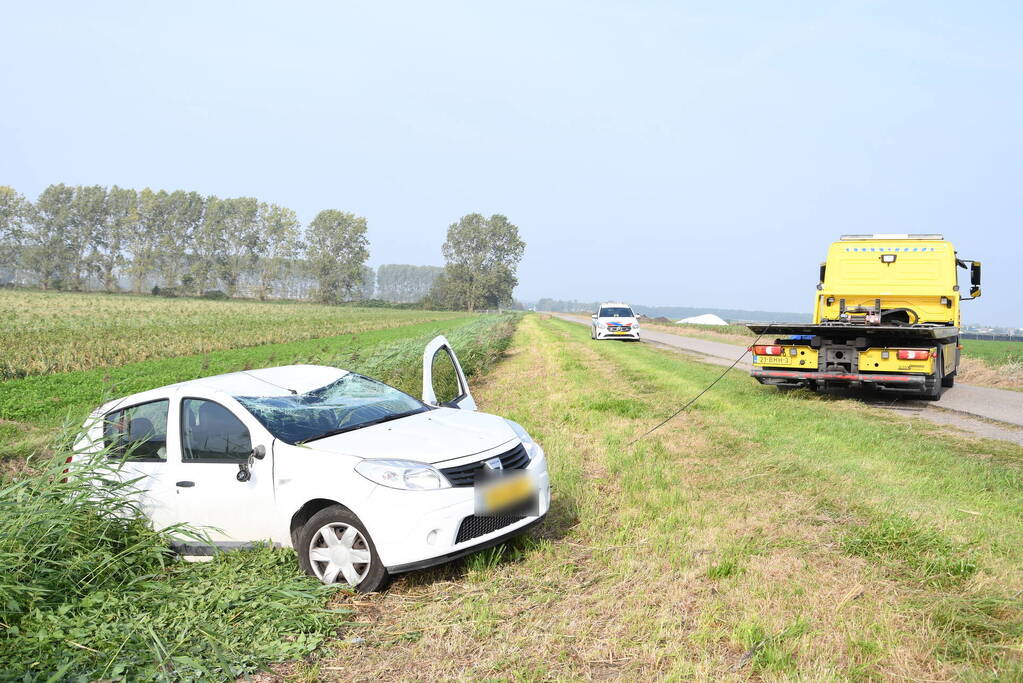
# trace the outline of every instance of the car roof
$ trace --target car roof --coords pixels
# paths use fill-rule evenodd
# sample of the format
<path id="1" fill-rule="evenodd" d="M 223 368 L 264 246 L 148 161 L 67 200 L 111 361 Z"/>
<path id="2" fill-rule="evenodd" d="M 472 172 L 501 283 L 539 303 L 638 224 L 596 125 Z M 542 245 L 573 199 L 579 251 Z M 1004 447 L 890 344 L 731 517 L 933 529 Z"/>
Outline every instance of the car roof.
<path id="1" fill-rule="evenodd" d="M 290 395 L 293 391 L 301 394 L 323 386 L 349 374 L 348 370 L 327 366 L 301 364 L 240 371 L 180 382 L 124 397 L 104 404 L 98 411 L 106 412 L 120 405 L 126 406 L 176 395 L 186 395 L 191 392 L 216 393 L 232 396 L 245 396 L 266 397 Z"/>

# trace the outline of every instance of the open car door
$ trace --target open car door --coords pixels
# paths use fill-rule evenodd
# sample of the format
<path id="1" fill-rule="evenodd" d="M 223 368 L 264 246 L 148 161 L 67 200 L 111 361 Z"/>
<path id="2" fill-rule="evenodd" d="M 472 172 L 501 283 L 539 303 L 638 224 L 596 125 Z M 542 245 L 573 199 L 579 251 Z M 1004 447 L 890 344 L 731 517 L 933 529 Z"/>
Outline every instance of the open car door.
<path id="1" fill-rule="evenodd" d="M 468 387 L 464 373 L 450 344 L 444 336 L 437 336 L 426 345 L 423 357 L 423 392 L 422 399 L 426 404 L 469 410 L 476 410 L 476 405 Z"/>

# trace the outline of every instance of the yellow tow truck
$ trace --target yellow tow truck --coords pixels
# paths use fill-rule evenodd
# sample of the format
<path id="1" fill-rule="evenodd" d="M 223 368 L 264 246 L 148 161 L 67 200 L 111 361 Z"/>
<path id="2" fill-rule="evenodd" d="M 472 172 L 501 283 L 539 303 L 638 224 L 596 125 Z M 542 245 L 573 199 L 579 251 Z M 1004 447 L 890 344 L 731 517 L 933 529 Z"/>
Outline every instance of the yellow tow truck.
<path id="1" fill-rule="evenodd" d="M 753 355 L 752 376 L 763 384 L 819 390 L 842 386 L 868 387 L 914 394 L 933 401 L 940 398 L 941 387 L 952 387 L 960 360 L 960 300 L 980 297 L 981 262 L 958 257 L 952 245 L 938 234 L 902 234 L 894 235 L 846 235 L 830 246 L 826 262 L 821 264 L 812 324 L 770 323 L 747 326 L 763 338 L 775 337 L 770 342 L 749 347 Z M 963 296 L 957 275 L 960 268 L 970 272 L 969 296 Z"/>

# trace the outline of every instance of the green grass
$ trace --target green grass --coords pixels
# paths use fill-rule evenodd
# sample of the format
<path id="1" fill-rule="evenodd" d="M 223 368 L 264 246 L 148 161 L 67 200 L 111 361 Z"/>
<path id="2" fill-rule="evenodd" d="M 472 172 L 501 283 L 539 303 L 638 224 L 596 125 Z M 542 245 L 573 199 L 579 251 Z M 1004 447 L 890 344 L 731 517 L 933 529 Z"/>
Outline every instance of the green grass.
<path id="1" fill-rule="evenodd" d="M 963 350 L 963 355 L 980 359 L 992 367 L 997 367 L 1010 364 L 1023 364 L 1023 342 L 1013 342 L 986 340 L 962 340 Z"/>
<path id="2" fill-rule="evenodd" d="M 421 633 L 416 643 L 338 652 L 321 664 L 362 667 L 369 677 L 413 670 L 425 678 L 529 679 L 541 661 L 545 678 L 848 680 L 1012 679 L 1021 673 L 1023 609 L 1023 450 L 1011 443 L 969 439 L 937 426 L 858 403 L 802 391 L 778 393 L 735 371 L 727 376 L 691 409 L 638 443 L 631 442 L 709 384 L 722 369 L 648 346 L 591 342 L 584 326 L 531 315 L 524 320 L 506 359 L 477 396 L 482 408 L 520 421 L 547 450 L 555 497 L 546 524 L 528 538 L 458 565 L 408 577 L 393 588 L 386 631 Z M 386 636 L 371 624 L 358 630 L 368 640 Z"/>

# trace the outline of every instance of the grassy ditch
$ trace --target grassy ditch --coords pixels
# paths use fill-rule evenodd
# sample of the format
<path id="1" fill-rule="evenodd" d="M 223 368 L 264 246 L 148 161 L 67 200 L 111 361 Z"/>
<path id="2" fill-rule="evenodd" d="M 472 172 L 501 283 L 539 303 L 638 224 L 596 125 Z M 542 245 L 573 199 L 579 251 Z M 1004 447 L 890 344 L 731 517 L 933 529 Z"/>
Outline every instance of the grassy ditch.
<path id="1" fill-rule="evenodd" d="M 722 369 L 643 345 L 590 341 L 585 327 L 531 315 L 522 322 L 506 358 L 475 393 L 482 409 L 519 420 L 547 450 L 555 495 L 548 522 L 525 538 L 450 566 L 405 577 L 359 612 L 358 644 L 333 642 L 309 663 L 288 669 L 297 679 L 357 668 L 368 678 L 401 677 L 409 672 L 427 679 L 780 680 L 1014 680 L 1023 676 L 1023 449 L 1009 443 L 966 439 L 944 428 L 849 401 L 798 391 L 783 394 L 758 385 L 742 373 L 729 374 L 690 410 L 636 444 L 632 442 L 716 378 Z"/>
<path id="2" fill-rule="evenodd" d="M 342 589 L 327 588 L 300 573 L 292 551 L 266 548 L 223 554 L 206 564 L 183 564 L 168 552 L 166 534 L 151 531 L 132 504 L 128 485 L 113 485 L 98 497 L 82 480 L 116 479 L 107 460 L 101 457 L 71 482 L 62 482 L 63 458 L 42 459 L 37 469 L 0 483 L 0 558 L 5 570 L 0 580 L 0 680 L 226 680 L 258 670 L 270 663 L 304 657 L 339 630 L 350 626 L 349 609 L 330 609 L 328 600 Z M 389 381 L 416 395 L 420 391 L 422 346 L 439 330 L 415 326 L 351 337 L 336 347 L 322 340 L 314 350 L 317 362 L 334 362 Z M 505 351 L 519 317 L 507 315 L 478 317 L 453 323 L 444 331 L 458 353 L 466 373 L 477 380 Z M 167 375 L 138 368 L 131 377 L 158 386 Z M 252 360 L 253 348 L 217 359 L 227 365 Z M 53 450 L 57 457 L 69 452 L 69 438 L 58 438 Z"/>

